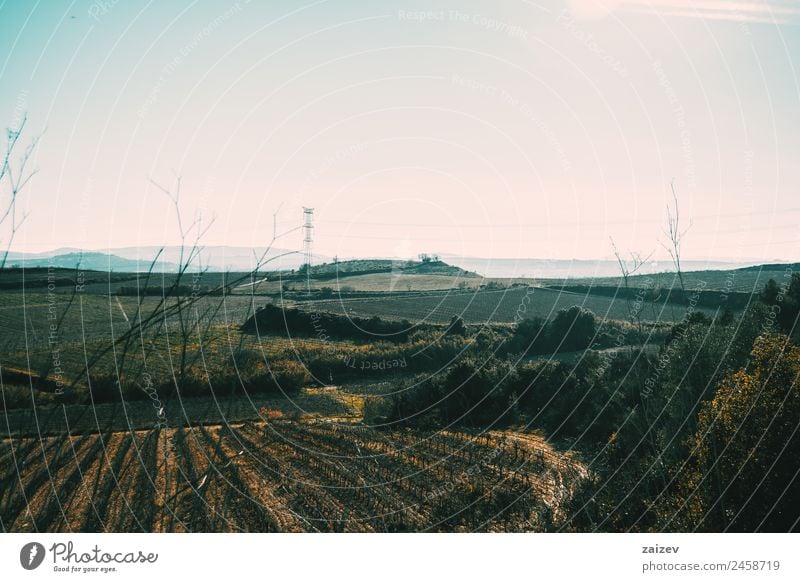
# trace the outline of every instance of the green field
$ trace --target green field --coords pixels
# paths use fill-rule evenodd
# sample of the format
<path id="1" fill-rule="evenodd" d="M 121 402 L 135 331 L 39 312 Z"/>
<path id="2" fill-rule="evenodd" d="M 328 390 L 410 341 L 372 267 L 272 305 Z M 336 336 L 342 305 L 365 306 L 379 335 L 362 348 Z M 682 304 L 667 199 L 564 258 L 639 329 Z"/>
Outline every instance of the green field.
<path id="1" fill-rule="evenodd" d="M 350 316 L 365 317 L 375 316 L 386 319 L 407 320 L 413 323 L 447 323 L 453 317 L 458 316 L 468 323 L 477 324 L 509 324 L 520 318 L 540 317 L 549 320 L 560 310 L 576 305 L 592 311 L 598 318 L 606 320 L 624 320 L 628 318 L 628 303 L 624 299 L 597 295 L 576 293 L 541 287 L 527 287 L 517 286 L 508 289 L 492 290 L 458 291 L 408 296 L 401 294 L 391 296 L 321 300 L 292 303 L 297 307 L 312 311 L 321 311 Z M 652 303 L 646 305 L 642 312 L 642 319 L 655 322 L 660 321 L 668 322 L 680 320 L 685 316 L 685 307 Z M 709 314 L 713 314 L 713 309 L 704 309 Z"/>

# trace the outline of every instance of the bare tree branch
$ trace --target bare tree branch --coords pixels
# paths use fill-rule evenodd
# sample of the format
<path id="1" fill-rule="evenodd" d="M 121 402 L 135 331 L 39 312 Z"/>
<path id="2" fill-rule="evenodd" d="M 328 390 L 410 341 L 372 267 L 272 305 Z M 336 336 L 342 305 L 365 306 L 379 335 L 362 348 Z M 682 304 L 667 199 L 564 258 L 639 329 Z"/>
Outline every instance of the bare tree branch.
<path id="1" fill-rule="evenodd" d="M 6 133 L 6 150 L 0 166 L 0 196 L 7 196 L 6 200 L 0 202 L 0 226 L 7 225 L 9 233 L 8 238 L 3 245 L 4 249 L 0 253 L 0 269 L 4 268 L 13 241 L 19 229 L 28 216 L 24 213 L 18 217 L 17 206 L 19 195 L 37 172 L 37 170 L 28 170 L 27 166 L 34 151 L 38 144 L 41 135 L 34 137 L 25 149 L 15 166 L 13 162 L 13 156 L 27 122 L 26 114 L 16 129 L 7 128 Z M 2 191 L 6 190 L 7 183 L 7 194 L 3 195 Z"/>
<path id="2" fill-rule="evenodd" d="M 665 232 L 670 242 L 663 245 L 669 254 L 678 277 L 682 292 L 685 298 L 686 292 L 681 263 L 681 247 L 684 237 L 692 225 L 691 220 L 687 228 L 681 231 L 680 211 L 673 178 L 670 184 L 672 196 L 672 208 L 668 202 L 666 210 L 667 216 L 667 228 Z"/>
<path id="3" fill-rule="evenodd" d="M 638 325 L 641 332 L 641 325 L 640 318 L 638 313 L 634 313 L 630 297 L 630 286 L 629 281 L 631 276 L 635 275 L 649 260 L 655 251 L 651 251 L 645 258 L 636 252 L 629 252 L 630 259 L 629 263 L 623 257 L 621 253 L 618 249 L 612 237 L 611 243 L 615 257 L 616 257 L 623 280 L 626 302 L 629 315 L 629 320 L 632 325 Z"/>

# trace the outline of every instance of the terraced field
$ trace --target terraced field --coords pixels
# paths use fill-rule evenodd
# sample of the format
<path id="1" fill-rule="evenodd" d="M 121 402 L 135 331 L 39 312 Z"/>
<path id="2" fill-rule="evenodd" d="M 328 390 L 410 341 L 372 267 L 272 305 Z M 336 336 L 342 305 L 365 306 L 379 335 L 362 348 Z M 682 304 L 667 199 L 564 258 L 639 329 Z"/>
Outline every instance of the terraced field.
<path id="1" fill-rule="evenodd" d="M 588 476 L 586 467 L 573 454 L 559 452 L 537 435 L 508 432 L 477 434 L 444 431 L 435 433 L 406 430 L 379 431 L 356 424 L 335 424 L 325 421 L 276 421 L 100 433 L 57 437 L 4 439 L 0 446 L 0 528 L 12 532 L 260 531 L 283 532 L 318 531 L 534 531 L 548 529 L 564 517 L 562 507 L 580 481 Z"/>

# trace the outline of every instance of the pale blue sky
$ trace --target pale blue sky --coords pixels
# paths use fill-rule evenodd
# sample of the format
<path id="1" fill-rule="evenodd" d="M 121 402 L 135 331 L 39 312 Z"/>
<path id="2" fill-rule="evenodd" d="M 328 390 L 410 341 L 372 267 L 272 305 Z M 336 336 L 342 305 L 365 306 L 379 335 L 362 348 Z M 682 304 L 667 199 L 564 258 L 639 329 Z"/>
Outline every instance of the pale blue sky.
<path id="1" fill-rule="evenodd" d="M 648 252 L 659 247 L 669 182 L 674 177 L 685 217 L 694 220 L 683 249 L 687 258 L 800 260 L 800 95 L 797 60 L 800 55 L 800 9 L 791 1 L 697 0 L 536 0 L 429 2 L 274 1 L 267 3 L 91 1 L 0 2 L 0 124 L 11 125 L 27 110 L 32 134 L 46 128 L 36 159 L 39 173 L 22 200 L 30 215 L 13 248 L 34 251 L 66 246 L 98 249 L 177 242 L 176 229 L 167 198 L 149 183 L 150 178 L 169 186 L 175 171 L 182 176 L 184 212 L 217 216 L 206 243 L 258 247 L 269 241 L 275 209 L 283 228 L 300 225 L 302 205 L 316 208 L 316 252 L 331 256 L 410 256 L 422 251 L 498 257 L 598 258 L 610 255 L 609 236 L 622 248 Z M 281 240 L 281 247 L 300 247 L 298 232 Z"/>

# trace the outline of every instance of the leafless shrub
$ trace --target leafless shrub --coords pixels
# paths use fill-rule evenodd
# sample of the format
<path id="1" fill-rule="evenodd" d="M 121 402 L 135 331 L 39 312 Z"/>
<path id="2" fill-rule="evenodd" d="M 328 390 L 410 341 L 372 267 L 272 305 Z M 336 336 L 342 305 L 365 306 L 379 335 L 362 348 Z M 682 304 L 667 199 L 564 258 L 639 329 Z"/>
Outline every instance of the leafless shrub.
<path id="1" fill-rule="evenodd" d="M 682 292 L 685 299 L 686 292 L 682 270 L 681 261 L 681 246 L 685 235 L 691 227 L 691 220 L 687 227 L 682 231 L 680 211 L 677 197 L 673 180 L 670 185 L 672 197 L 672 208 L 668 202 L 666 211 L 667 217 L 667 226 L 665 233 L 668 238 L 668 243 L 663 245 L 669 254 L 678 277 Z"/>
<path id="2" fill-rule="evenodd" d="M 0 269 L 4 268 L 10 248 L 19 229 L 27 217 L 26 213 L 18 213 L 17 204 L 20 194 L 29 183 L 38 170 L 29 170 L 29 163 L 32 155 L 39 141 L 40 136 L 34 137 L 15 161 L 14 157 L 21 146 L 20 140 L 27 122 L 26 114 L 16 128 L 7 128 L 6 133 L 6 146 L 0 167 L 0 225 L 9 231 L 6 240 L 0 240 L 3 249 L 0 253 Z"/>

